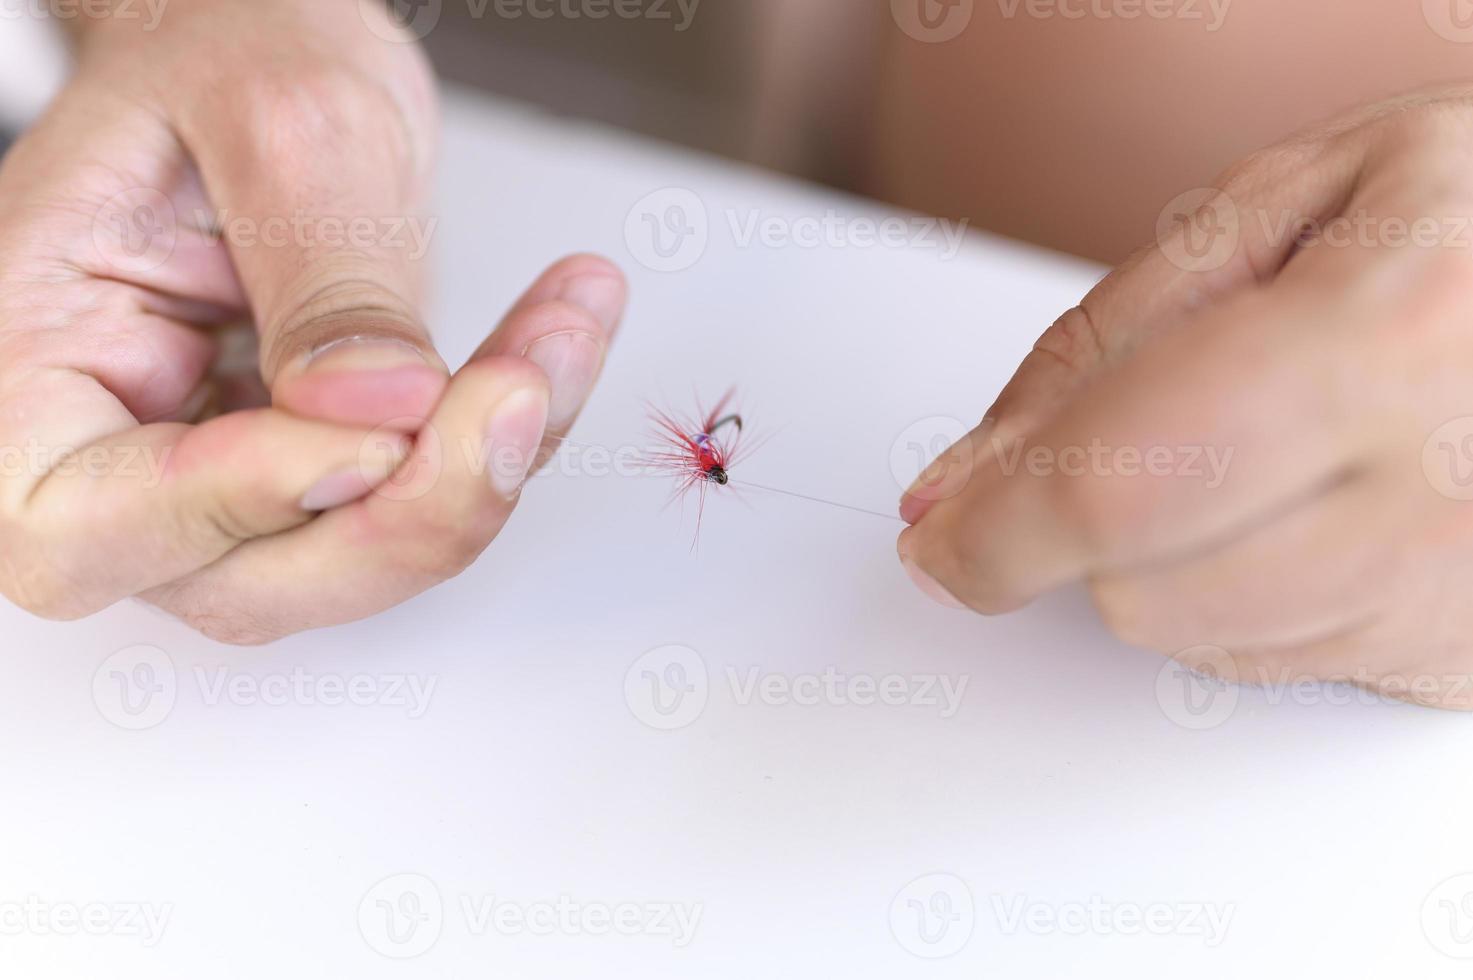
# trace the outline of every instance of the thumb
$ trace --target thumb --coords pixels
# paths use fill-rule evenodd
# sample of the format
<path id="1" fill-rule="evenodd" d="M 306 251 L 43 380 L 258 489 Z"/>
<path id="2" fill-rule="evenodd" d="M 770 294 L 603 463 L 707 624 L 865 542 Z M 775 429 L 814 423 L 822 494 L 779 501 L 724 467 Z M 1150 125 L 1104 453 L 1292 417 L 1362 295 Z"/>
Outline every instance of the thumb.
<path id="1" fill-rule="evenodd" d="M 278 70 L 243 87 L 217 89 L 199 110 L 188 115 L 183 135 L 197 162 L 215 210 L 210 219 L 229 251 L 260 331 L 260 370 L 276 405 L 302 416 L 369 428 L 406 420 L 401 427 L 412 429 L 433 410 L 449 378 L 421 320 L 421 262 L 435 224 L 422 214 L 434 107 L 431 83 L 413 55 L 410 70 L 371 75 L 353 68 L 317 65 Z"/>

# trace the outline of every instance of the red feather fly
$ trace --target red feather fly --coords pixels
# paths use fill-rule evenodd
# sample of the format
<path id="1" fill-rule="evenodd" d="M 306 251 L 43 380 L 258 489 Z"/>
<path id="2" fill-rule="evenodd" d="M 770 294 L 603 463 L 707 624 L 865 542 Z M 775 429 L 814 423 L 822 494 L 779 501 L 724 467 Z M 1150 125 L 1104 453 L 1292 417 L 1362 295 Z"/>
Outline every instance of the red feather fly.
<path id="1" fill-rule="evenodd" d="M 743 441 L 745 425 L 742 416 L 731 409 L 736 394 L 732 389 L 708 412 L 698 406 L 695 418 L 681 417 L 650 406 L 650 413 L 659 446 L 645 458 L 650 469 L 671 473 L 678 481 L 671 500 L 683 498 L 694 489 L 698 495 L 697 533 L 708 486 L 729 486 L 731 470 L 756 447 Z"/>

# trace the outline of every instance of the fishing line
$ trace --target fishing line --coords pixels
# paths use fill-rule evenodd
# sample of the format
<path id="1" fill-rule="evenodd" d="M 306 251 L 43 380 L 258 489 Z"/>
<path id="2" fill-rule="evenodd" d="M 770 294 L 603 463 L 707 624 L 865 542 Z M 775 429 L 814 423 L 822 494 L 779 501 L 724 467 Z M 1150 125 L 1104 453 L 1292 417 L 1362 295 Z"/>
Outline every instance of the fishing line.
<path id="1" fill-rule="evenodd" d="M 906 523 L 899 516 L 807 494 L 744 480 L 739 481 L 733 480 L 728 484 L 732 489 L 762 491 L 861 514 L 901 524 Z M 609 447 L 586 444 L 564 437 L 548 437 L 547 442 L 582 450 L 595 450 L 614 453 Z M 652 471 L 659 468 L 651 466 Z"/>

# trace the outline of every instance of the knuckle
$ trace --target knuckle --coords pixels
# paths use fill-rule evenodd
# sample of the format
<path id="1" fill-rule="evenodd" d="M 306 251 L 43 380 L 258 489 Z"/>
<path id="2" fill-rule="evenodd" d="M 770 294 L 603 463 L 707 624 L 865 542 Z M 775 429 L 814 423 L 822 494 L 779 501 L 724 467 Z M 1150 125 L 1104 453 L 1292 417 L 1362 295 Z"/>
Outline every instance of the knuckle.
<path id="1" fill-rule="evenodd" d="M 1214 183 L 1226 195 L 1228 204 L 1243 208 L 1250 202 L 1262 199 L 1278 188 L 1293 181 L 1300 174 L 1319 171 L 1326 156 L 1334 150 L 1340 139 L 1335 135 L 1308 131 L 1255 150 L 1239 160 L 1220 174 Z"/>
<path id="2" fill-rule="evenodd" d="M 578 329 L 596 336 L 601 329 L 595 315 L 583 307 L 561 299 L 541 301 L 528 307 L 519 314 L 520 325 L 537 333 L 556 330 Z"/>
<path id="3" fill-rule="evenodd" d="M 409 301 L 384 286 L 377 276 L 378 267 L 373 258 L 351 249 L 342 249 L 315 259 L 309 269 L 302 270 L 302 281 L 291 290 L 292 296 L 266 326 L 267 343 L 263 355 L 263 372 L 269 379 L 282 369 L 288 359 L 304 351 L 313 351 L 332 341 L 353 336 L 369 336 L 396 339 L 418 348 L 424 345 L 425 335 Z"/>
<path id="4" fill-rule="evenodd" d="M 1105 347 L 1101 324 L 1085 303 L 1081 303 L 1062 314 L 1040 337 L 1034 345 L 1034 352 L 1061 362 L 1073 372 L 1083 373 L 1104 358 Z"/>
<path id="5" fill-rule="evenodd" d="M 413 150 L 406 118 L 386 87 L 371 75 L 339 62 L 303 59 L 294 63 L 291 72 L 255 72 L 223 95 L 246 137 L 246 151 L 263 165 L 278 169 L 323 146 L 353 145 L 356 152 L 377 154 L 398 163 L 412 158 Z"/>

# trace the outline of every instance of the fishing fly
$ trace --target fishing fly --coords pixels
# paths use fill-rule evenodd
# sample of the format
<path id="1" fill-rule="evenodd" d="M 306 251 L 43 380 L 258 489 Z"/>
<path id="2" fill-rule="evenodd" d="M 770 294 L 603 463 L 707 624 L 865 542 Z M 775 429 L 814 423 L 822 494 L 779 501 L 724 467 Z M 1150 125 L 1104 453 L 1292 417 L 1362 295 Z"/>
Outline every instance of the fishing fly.
<path id="1" fill-rule="evenodd" d="M 730 486 L 732 470 L 756 447 L 742 439 L 747 429 L 742 415 L 732 409 L 735 399 L 735 389 L 722 397 L 710 411 L 698 407 L 695 417 L 685 417 L 650 406 L 650 415 L 658 445 L 645 459 L 650 468 L 675 475 L 677 482 L 671 500 L 683 498 L 694 489 L 698 498 L 697 529 L 704 507 L 706 491 L 712 486 Z"/>
<path id="2" fill-rule="evenodd" d="M 897 521 L 898 517 L 817 497 L 734 478 L 733 471 L 759 448 L 765 440 L 753 440 L 743 415 L 735 410 L 736 393 L 733 388 L 707 412 L 698 403 L 694 416 L 683 416 L 648 406 L 658 446 L 644 458 L 651 470 L 673 474 L 677 483 L 669 501 L 683 500 L 693 491 L 697 496 L 696 530 L 698 535 L 707 492 L 713 487 L 734 490 L 753 490 L 772 493 Z"/>

